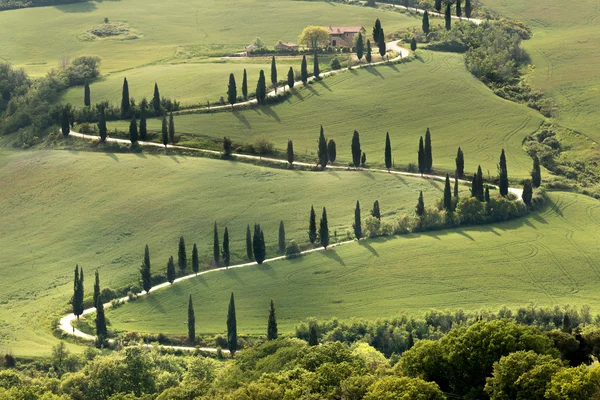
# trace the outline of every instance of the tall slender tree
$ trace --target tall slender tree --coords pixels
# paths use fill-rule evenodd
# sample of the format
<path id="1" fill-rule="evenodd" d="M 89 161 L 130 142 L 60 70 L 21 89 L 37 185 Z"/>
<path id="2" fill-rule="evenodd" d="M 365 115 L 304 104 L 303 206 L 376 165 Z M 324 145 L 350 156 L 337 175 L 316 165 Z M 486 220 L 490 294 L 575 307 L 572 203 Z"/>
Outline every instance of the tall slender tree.
<path id="1" fill-rule="evenodd" d="M 235 104 L 237 100 L 237 89 L 234 74 L 230 72 L 227 94 L 228 92 L 228 101 L 231 105 L 233 109 L 233 104 Z"/>
<path id="2" fill-rule="evenodd" d="M 417 42 L 415 37 L 412 37 L 410 45 L 411 51 L 415 52 L 417 48 Z"/>
<path id="3" fill-rule="evenodd" d="M 366 62 L 370 64 L 372 59 L 372 52 L 370 40 L 367 40 L 366 45 L 366 49 L 365 56 Z"/>
<path id="4" fill-rule="evenodd" d="M 223 243 L 222 258 L 224 264 L 227 268 L 230 264 L 230 261 L 231 257 L 230 253 L 229 240 L 228 228 L 226 227 L 225 227 Z"/>
<path id="5" fill-rule="evenodd" d="M 392 159 L 391 144 L 389 134 L 389 132 L 386 132 L 385 149 L 384 153 L 385 163 L 386 168 L 389 172 L 392 166 Z"/>
<path id="6" fill-rule="evenodd" d="M 124 78 L 124 80 L 122 90 L 121 111 L 121 115 L 124 117 L 128 115 L 130 110 L 130 101 L 128 83 L 126 78 Z"/>
<path id="7" fill-rule="evenodd" d="M 335 162 L 337 155 L 336 144 L 334 140 L 330 139 L 327 145 L 327 150 L 329 163 L 331 163 Z"/>
<path id="8" fill-rule="evenodd" d="M 308 75 L 307 64 L 306 55 L 303 55 L 302 61 L 301 64 L 301 81 L 304 83 L 302 84 L 306 84 L 308 79 Z"/>
<path id="9" fill-rule="evenodd" d="M 277 86 L 278 80 L 276 63 L 275 56 L 272 56 L 271 65 L 271 83 L 274 88 L 275 88 L 275 92 L 277 92 Z"/>
<path id="10" fill-rule="evenodd" d="M 444 200 L 443 205 L 445 210 L 450 213 L 453 212 L 452 203 L 452 194 L 449 176 L 449 174 L 446 174 L 445 186 L 444 191 Z"/>
<path id="11" fill-rule="evenodd" d="M 532 202 L 532 198 L 533 188 L 531 180 L 525 180 L 524 183 L 522 195 L 522 199 L 524 203 L 528 206 L 530 206 Z"/>
<path id="12" fill-rule="evenodd" d="M 358 200 L 357 199 L 355 210 L 355 215 L 353 227 L 355 236 L 357 239 L 361 239 L 362 237 L 361 215 L 360 204 Z"/>
<path id="13" fill-rule="evenodd" d="M 244 100 L 247 100 L 248 98 L 248 91 L 247 76 L 247 72 L 245 68 L 243 72 L 242 89 L 242 93 Z"/>
<path id="14" fill-rule="evenodd" d="M 508 178 L 507 165 L 505 153 L 504 149 L 502 149 L 500 160 L 498 168 L 499 172 L 499 191 L 501 196 L 508 196 L 508 189 L 509 185 Z"/>
<path id="15" fill-rule="evenodd" d="M 382 58 L 385 56 L 387 49 L 385 40 L 385 36 L 382 28 L 379 38 L 378 45 L 379 53 Z"/>
<path id="16" fill-rule="evenodd" d="M 376 19 L 375 24 L 373 28 L 373 32 L 372 36 L 375 43 L 379 43 L 379 39 L 382 33 L 382 28 L 381 23 L 379 19 Z"/>
<path id="17" fill-rule="evenodd" d="M 237 325 L 234 295 L 232 291 L 230 299 L 228 310 L 227 321 L 227 341 L 228 347 L 232 358 L 237 350 L 238 343 L 237 336 Z"/>
<path id="18" fill-rule="evenodd" d="M 269 313 L 267 332 L 267 340 L 274 340 L 278 338 L 278 331 L 275 313 L 275 308 L 274 304 L 273 299 L 270 300 Z"/>
<path id="19" fill-rule="evenodd" d="M 442 4 L 442 0 L 435 0 L 434 8 L 435 8 L 438 13 L 442 12 L 441 11 Z"/>
<path id="20" fill-rule="evenodd" d="M 422 23 L 422 29 L 426 36 L 426 38 L 430 31 L 429 16 L 428 12 L 426 9 L 423 14 Z"/>
<path id="21" fill-rule="evenodd" d="M 213 258 L 216 266 L 220 265 L 220 249 L 219 240 L 218 229 L 216 221 L 214 223 L 213 245 Z"/>
<path id="22" fill-rule="evenodd" d="M 189 297 L 188 306 L 188 341 L 190 344 L 194 344 L 196 340 L 195 325 L 195 316 L 192 299 L 192 295 L 190 293 Z"/>
<path id="23" fill-rule="evenodd" d="M 253 251 L 255 260 L 258 264 L 262 264 L 265 259 L 266 253 L 265 243 L 264 238 L 264 234 L 259 224 L 255 224 L 254 228 L 253 243 Z"/>
<path id="24" fill-rule="evenodd" d="M 535 189 L 541 185 L 541 170 L 540 163 L 539 159 L 537 155 L 533 155 L 533 168 L 531 172 L 532 184 L 532 185 Z"/>
<path id="25" fill-rule="evenodd" d="M 471 17 L 472 11 L 471 0 L 466 0 L 465 3 L 465 14 L 468 19 L 472 18 Z"/>
<path id="26" fill-rule="evenodd" d="M 94 286 L 93 299 L 94 305 L 96 304 L 101 295 L 100 288 L 100 284 L 99 271 L 97 268 L 95 271 L 95 281 Z"/>
<path id="27" fill-rule="evenodd" d="M 361 158 L 361 165 L 363 168 L 366 167 L 366 163 L 367 157 L 366 159 L 366 154 L 367 153 L 363 152 Z"/>
<path id="28" fill-rule="evenodd" d="M 351 148 L 353 164 L 357 169 L 360 164 L 360 160 L 362 153 L 362 151 L 360 145 L 360 140 L 358 131 L 355 130 L 352 139 Z"/>
<path id="29" fill-rule="evenodd" d="M 79 300 L 81 296 L 80 293 L 80 286 L 79 269 L 78 265 L 76 265 L 74 275 L 74 287 L 72 301 L 71 300 L 72 306 L 73 314 L 77 316 L 78 320 L 81 314 L 79 310 L 80 310 Z"/>
<path id="30" fill-rule="evenodd" d="M 477 187 L 477 197 L 480 201 L 484 202 L 484 189 L 483 176 L 481 166 L 478 166 L 477 175 L 476 173 Z"/>
<path id="31" fill-rule="evenodd" d="M 170 257 L 167 264 L 167 279 L 170 284 L 173 284 L 174 281 L 176 276 L 175 264 L 173 258 L 173 256 L 170 256 Z"/>
<path id="32" fill-rule="evenodd" d="M 252 238 L 250 228 L 248 223 L 247 227 L 246 236 L 246 245 L 247 259 L 252 261 L 253 257 L 253 253 Z"/>
<path id="33" fill-rule="evenodd" d="M 462 17 L 462 13 L 461 0 L 456 0 L 456 16 L 460 18 L 459 19 Z"/>
<path id="34" fill-rule="evenodd" d="M 381 219 L 380 207 L 379 202 L 378 200 L 375 200 L 372 211 L 371 210 L 371 215 L 379 220 Z"/>
<path id="35" fill-rule="evenodd" d="M 161 113 L 161 100 L 158 86 L 156 82 L 155 83 L 152 103 L 154 110 L 155 114 L 158 115 Z"/>
<path id="36" fill-rule="evenodd" d="M 166 148 L 169 141 L 168 131 L 166 115 L 163 115 L 162 122 L 162 140 L 163 144 L 165 147 Z"/>
<path id="37" fill-rule="evenodd" d="M 318 335 L 317 326 L 315 322 L 314 322 L 310 324 L 309 329 L 309 340 L 308 342 L 310 346 L 316 346 L 319 344 L 318 339 Z"/>
<path id="38" fill-rule="evenodd" d="M 425 152 L 424 148 L 424 144 L 423 137 L 421 136 L 419 141 L 418 156 L 418 168 L 420 173 L 422 174 L 426 172 L 426 165 L 427 165 Z"/>
<path id="39" fill-rule="evenodd" d="M 356 42 L 356 55 L 359 62 L 361 61 L 364 55 L 364 46 L 365 46 L 363 37 L 361 32 L 359 32 L 358 35 Z"/>
<path id="40" fill-rule="evenodd" d="M 457 203 L 459 199 L 459 181 L 456 173 L 455 172 L 454 183 L 454 197 L 456 200 Z"/>
<path id="41" fill-rule="evenodd" d="M 425 135 L 424 150 L 426 165 L 426 170 L 428 173 L 432 171 L 432 146 L 430 129 L 428 127 Z"/>
<path id="42" fill-rule="evenodd" d="M 91 105 L 91 98 L 90 87 L 88 82 L 85 82 L 84 89 L 84 104 L 87 108 L 88 107 Z"/>
<path id="43" fill-rule="evenodd" d="M 98 128 L 100 139 L 101 142 L 105 142 L 107 137 L 107 128 L 106 123 L 105 110 L 104 106 L 100 106 L 99 109 L 99 117 Z"/>
<path id="44" fill-rule="evenodd" d="M 278 239 L 278 250 L 281 255 L 285 252 L 286 244 L 286 239 L 284 223 L 281 219 L 279 226 Z"/>
<path id="45" fill-rule="evenodd" d="M 295 81 L 294 72 L 293 67 L 290 66 L 287 76 L 287 83 L 289 88 L 291 89 L 294 87 Z"/>
<path id="46" fill-rule="evenodd" d="M 175 142 L 175 130 L 173 114 L 174 113 L 170 112 L 169 119 L 169 124 L 168 128 L 169 134 L 169 140 L 173 145 Z"/>
<path id="47" fill-rule="evenodd" d="M 451 15 L 451 2 L 448 2 L 446 7 L 445 16 L 445 28 L 447 31 L 451 30 L 452 26 Z"/>
<path id="48" fill-rule="evenodd" d="M 485 190 L 485 194 L 484 196 L 485 202 L 489 203 L 490 199 L 490 196 L 489 187 L 486 186 Z"/>
<path id="49" fill-rule="evenodd" d="M 259 79 L 257 85 L 256 93 L 257 99 L 257 104 L 262 105 L 266 104 L 266 95 L 267 93 L 266 88 L 266 84 L 265 75 L 263 70 L 261 70 L 259 74 Z"/>
<path id="50" fill-rule="evenodd" d="M 192 253 L 192 269 L 195 274 L 197 274 L 199 271 L 199 258 L 198 251 L 196 243 L 194 243 Z"/>
<path id="51" fill-rule="evenodd" d="M 105 315 L 104 308 L 101 298 L 99 298 L 95 305 L 96 311 L 95 325 L 96 331 L 97 341 L 100 346 L 103 343 L 107 335 L 107 331 Z"/>
<path id="52" fill-rule="evenodd" d="M 310 243 L 313 244 L 316 242 L 317 237 L 316 216 L 314 209 L 314 208 L 311 204 L 311 208 L 309 220 L 309 227 L 308 234 Z"/>
<path id="53" fill-rule="evenodd" d="M 318 58 L 316 51 L 315 52 L 313 60 L 313 74 L 316 80 L 320 80 L 321 79 L 320 74 L 320 70 Z"/>
<path id="54" fill-rule="evenodd" d="M 329 244 L 329 233 L 327 215 L 325 207 L 323 207 L 323 209 L 322 216 L 320 221 L 319 236 L 321 246 L 322 246 L 326 249 Z"/>
<path id="55" fill-rule="evenodd" d="M 423 217 L 425 214 L 425 207 L 424 202 L 423 193 L 421 190 L 419 196 L 417 205 L 415 211 L 417 216 L 419 217 Z"/>
<path id="56" fill-rule="evenodd" d="M 456 169 L 456 173 L 459 178 L 462 178 L 464 175 L 464 155 L 462 149 L 458 146 L 457 155 L 455 159 Z"/>
<path id="57" fill-rule="evenodd" d="M 139 136 L 141 141 L 146 141 L 147 139 L 147 114 L 148 104 L 147 99 L 143 98 L 140 104 L 140 117 L 139 132 Z"/>
<path id="58" fill-rule="evenodd" d="M 325 137 L 324 138 L 324 133 L 323 126 L 321 125 L 319 138 L 318 143 L 318 151 L 319 165 L 320 163 L 322 169 L 325 169 L 327 165 L 328 161 L 328 154 L 327 141 Z"/>
<path id="59" fill-rule="evenodd" d="M 149 248 L 148 245 L 146 245 L 142 264 L 140 268 L 141 279 L 143 288 L 146 293 L 149 294 L 152 284 L 151 268 Z"/>
<path id="60" fill-rule="evenodd" d="M 187 267 L 187 257 L 184 237 L 182 236 L 179 241 L 178 254 L 178 265 L 180 270 L 182 274 Z"/>
<path id="61" fill-rule="evenodd" d="M 61 117 L 61 132 L 64 137 L 68 137 L 68 136 L 70 132 L 70 123 L 69 108 L 65 105 L 62 110 Z"/>
<path id="62" fill-rule="evenodd" d="M 138 139 L 138 135 L 137 122 L 134 114 L 131 120 L 129 128 L 129 138 L 132 144 L 133 144 L 137 143 Z"/>
<path id="63" fill-rule="evenodd" d="M 288 140 L 287 149 L 287 159 L 290 166 L 293 165 L 294 161 L 294 155 L 293 142 L 292 140 Z"/>
<path id="64" fill-rule="evenodd" d="M 471 186 L 471 197 L 473 197 L 477 198 L 478 196 L 478 184 L 477 175 L 476 172 L 473 176 Z"/>

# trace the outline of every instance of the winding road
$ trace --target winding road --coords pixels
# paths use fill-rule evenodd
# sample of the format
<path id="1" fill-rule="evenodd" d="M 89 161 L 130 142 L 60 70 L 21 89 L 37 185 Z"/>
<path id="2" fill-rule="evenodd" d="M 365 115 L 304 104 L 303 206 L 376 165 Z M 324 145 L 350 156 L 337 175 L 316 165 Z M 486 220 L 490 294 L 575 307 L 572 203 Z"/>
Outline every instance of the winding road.
<path id="1" fill-rule="evenodd" d="M 413 8 L 405 6 L 392 4 L 388 3 L 376 2 L 377 5 L 382 6 L 390 6 L 395 8 L 402 9 L 409 11 L 418 12 L 416 13 L 424 14 L 426 10 L 417 8 Z M 452 15 L 451 18 L 456 20 L 465 21 L 471 22 L 477 25 L 481 24 L 483 22 L 481 19 L 471 18 L 465 18 L 459 17 L 455 15 Z M 436 17 L 445 18 L 445 14 L 444 14 L 429 10 L 427 10 L 429 15 L 436 16 Z"/>

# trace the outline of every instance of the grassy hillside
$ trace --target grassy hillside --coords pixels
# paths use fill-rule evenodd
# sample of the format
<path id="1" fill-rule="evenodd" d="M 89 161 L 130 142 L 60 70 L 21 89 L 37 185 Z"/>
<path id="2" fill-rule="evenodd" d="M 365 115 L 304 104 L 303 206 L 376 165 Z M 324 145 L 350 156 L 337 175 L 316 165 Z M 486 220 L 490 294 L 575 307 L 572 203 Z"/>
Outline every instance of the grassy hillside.
<path id="1" fill-rule="evenodd" d="M 370 163 L 383 163 L 385 133 L 389 130 L 396 164 L 416 163 L 419 136 L 424 135 L 427 127 L 431 129 L 433 140 L 434 167 L 454 171 L 457 146 L 461 146 L 465 153 L 466 170 L 474 172 L 480 163 L 485 174 L 495 175 L 501 149 L 505 148 L 507 152 L 509 173 L 511 177 L 526 177 L 531 168 L 531 161 L 522 148 L 522 139 L 538 128 L 542 118 L 536 111 L 497 97 L 464 68 L 464 55 L 421 51 L 419 60 L 404 64 L 347 72 L 298 90 L 285 102 L 278 105 L 245 111 L 177 116 L 176 131 L 184 136 L 180 144 L 203 146 L 207 136 L 215 138 L 230 136 L 236 143 L 253 142 L 257 136 L 267 136 L 278 149 L 285 149 L 288 139 L 293 139 L 296 153 L 315 153 L 320 123 L 324 126 L 326 136 L 337 143 L 337 160 L 344 162 L 351 161 L 350 145 L 354 129 L 359 130 L 362 147 Z M 128 122 L 109 123 L 109 131 L 116 127 L 127 132 Z M 149 120 L 148 129 L 160 131 L 160 120 Z"/>
<path id="2" fill-rule="evenodd" d="M 145 245 L 149 244 L 154 272 L 164 270 L 169 256 L 176 255 L 179 237 L 184 235 L 190 255 L 193 242 L 198 244 L 201 264 L 205 267 L 212 256 L 213 222 L 217 221 L 221 238 L 225 225 L 229 228 L 233 263 L 245 259 L 245 230 L 247 224 L 260 223 L 265 232 L 268 257 L 275 254 L 279 221 L 284 220 L 287 238 L 307 243 L 308 215 L 312 203 L 319 213 L 323 205 L 327 207 L 331 234 L 343 239 L 351 228 L 355 203 L 359 198 L 366 214 L 376 199 L 380 201 L 382 214 L 391 218 L 400 210 L 412 212 L 420 190 L 424 191 L 426 202 L 431 204 L 440 197 L 443 186 L 436 182 L 378 174 L 351 172 L 332 172 L 318 173 L 269 169 L 241 163 L 196 158 L 58 151 L 21 152 L 1 150 L 0 155 L 0 246 L 4 257 L 0 267 L 0 281 L 5 283 L 0 295 L 0 352 L 11 351 L 17 355 L 47 353 L 56 340 L 50 334 L 51 318 L 64 308 L 72 293 L 72 274 L 76 262 L 85 270 L 87 294 L 92 290 L 94 269 L 100 268 L 103 287 L 117 288 L 136 281 Z"/>
<path id="3" fill-rule="evenodd" d="M 556 193 L 551 195 L 552 204 L 544 211 L 522 220 L 490 226 L 391 238 L 352 244 L 295 260 L 208 274 L 157 292 L 107 314 L 115 328 L 135 331 L 184 335 L 188 295 L 193 295 L 198 333 L 219 333 L 224 331 L 229 293 L 235 292 L 239 332 L 257 334 L 265 334 L 269 299 L 274 298 L 280 331 L 290 334 L 297 322 L 308 317 L 326 318 L 360 318 L 373 319 L 404 312 L 419 314 L 431 308 L 476 310 L 483 308 L 516 307 L 532 302 L 538 305 L 571 304 L 589 304 L 596 310 L 600 305 L 600 294 L 597 289 L 600 279 L 600 208 L 595 200 L 580 195 Z"/>

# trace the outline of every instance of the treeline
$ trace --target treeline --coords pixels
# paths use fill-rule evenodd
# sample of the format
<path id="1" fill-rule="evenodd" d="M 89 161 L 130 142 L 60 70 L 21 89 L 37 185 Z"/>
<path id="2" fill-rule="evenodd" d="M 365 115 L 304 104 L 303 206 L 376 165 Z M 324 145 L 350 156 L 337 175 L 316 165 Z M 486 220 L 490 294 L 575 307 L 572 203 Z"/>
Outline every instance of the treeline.
<path id="1" fill-rule="evenodd" d="M 89 0 L 0 0 L 0 11 L 23 8 L 32 7 L 53 6 L 57 5 L 87 2 Z"/>

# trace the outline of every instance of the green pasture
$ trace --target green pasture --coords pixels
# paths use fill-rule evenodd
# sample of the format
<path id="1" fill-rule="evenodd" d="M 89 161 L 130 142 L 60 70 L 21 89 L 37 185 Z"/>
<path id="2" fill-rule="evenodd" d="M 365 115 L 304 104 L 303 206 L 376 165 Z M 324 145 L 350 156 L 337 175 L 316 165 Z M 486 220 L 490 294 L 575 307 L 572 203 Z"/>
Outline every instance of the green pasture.
<path id="1" fill-rule="evenodd" d="M 245 262 L 245 234 L 247 224 L 260 223 L 265 233 L 268 257 L 276 256 L 279 220 L 284 220 L 288 240 L 294 239 L 302 244 L 308 242 L 307 232 L 310 207 L 314 204 L 319 219 L 323 206 L 327 207 L 332 240 L 345 240 L 353 222 L 355 202 L 360 199 L 365 217 L 375 200 L 379 200 L 383 217 L 393 220 L 401 213 L 412 213 L 421 189 L 427 204 L 432 206 L 442 195 L 443 183 L 377 173 L 346 171 L 308 172 L 260 167 L 243 163 L 190 157 L 63 151 L 0 151 L 0 246 L 3 256 L 0 265 L 0 280 L 3 284 L 0 294 L 0 352 L 9 351 L 16 355 L 47 354 L 56 341 L 51 335 L 51 321 L 65 309 L 72 294 L 73 269 L 77 263 L 85 272 L 87 293 L 91 294 L 94 269 L 99 268 L 103 287 L 119 288 L 137 281 L 145 244 L 149 245 L 154 273 L 164 271 L 169 256 L 176 256 L 179 237 L 184 235 L 190 260 L 193 243 L 197 243 L 202 267 L 207 267 L 212 256 L 213 223 L 217 221 L 221 240 L 225 226 L 229 229 L 232 263 Z"/>
<path id="2" fill-rule="evenodd" d="M 581 195 L 553 192 L 550 205 L 544 210 L 523 219 L 495 225 L 371 240 L 347 245 L 293 260 L 206 274 L 158 291 L 107 313 L 115 329 L 141 332 L 164 333 L 185 336 L 188 295 L 193 296 L 198 334 L 224 333 L 230 291 L 235 293 L 238 333 L 265 334 L 270 299 L 274 299 L 280 332 L 290 334 L 298 322 L 307 318 L 373 319 L 406 313 L 419 315 L 431 309 L 496 310 L 504 305 L 514 309 L 532 302 L 539 306 L 550 306 L 558 304 L 589 305 L 597 311 L 600 306 L 600 293 L 597 289 L 600 281 L 600 207 L 597 201 Z"/>

